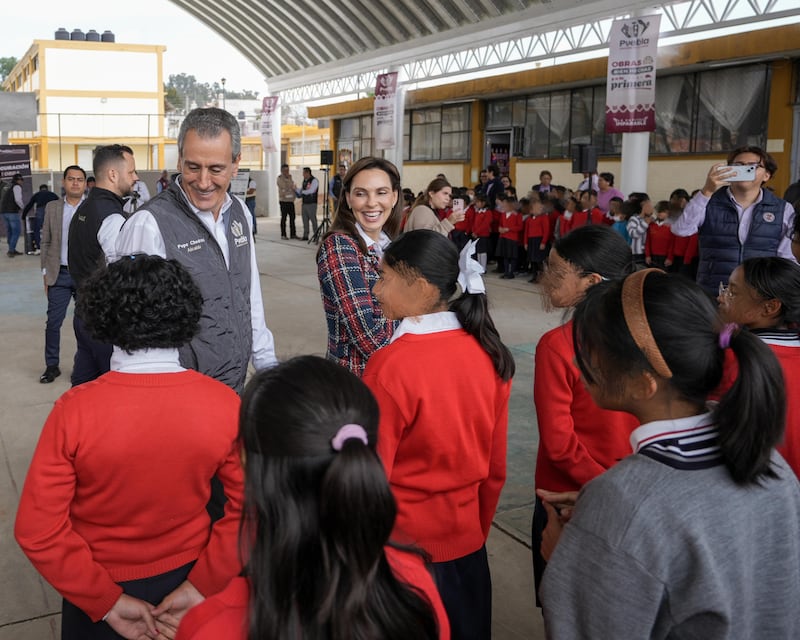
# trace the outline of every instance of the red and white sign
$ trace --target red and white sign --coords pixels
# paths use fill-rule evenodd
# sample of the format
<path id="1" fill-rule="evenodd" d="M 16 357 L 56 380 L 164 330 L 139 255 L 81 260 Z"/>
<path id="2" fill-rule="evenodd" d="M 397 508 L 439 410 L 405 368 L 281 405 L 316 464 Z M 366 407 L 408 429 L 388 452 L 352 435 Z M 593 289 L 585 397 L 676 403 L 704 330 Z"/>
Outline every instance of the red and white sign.
<path id="1" fill-rule="evenodd" d="M 609 50 L 607 80 L 606 119 L 606 133 L 647 132 L 655 130 L 655 92 L 657 47 L 661 15 L 650 15 L 613 21 L 609 37 Z"/>
<path id="2" fill-rule="evenodd" d="M 263 98 L 262 105 L 261 130 L 262 149 L 267 152 L 278 150 L 275 141 L 273 129 L 273 116 L 277 108 L 278 96 L 269 96 Z"/>
<path id="3" fill-rule="evenodd" d="M 397 83 L 398 72 L 377 75 L 374 106 L 374 145 L 376 150 L 391 149 L 396 146 L 395 130 Z"/>

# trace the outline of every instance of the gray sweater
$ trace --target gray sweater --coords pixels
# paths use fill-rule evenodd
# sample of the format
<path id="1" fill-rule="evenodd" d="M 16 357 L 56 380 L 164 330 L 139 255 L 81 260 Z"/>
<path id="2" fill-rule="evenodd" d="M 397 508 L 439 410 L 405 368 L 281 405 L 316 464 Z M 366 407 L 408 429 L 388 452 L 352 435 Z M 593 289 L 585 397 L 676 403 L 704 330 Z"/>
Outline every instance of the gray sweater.
<path id="1" fill-rule="evenodd" d="M 574 638 L 621 639 L 667 638 L 764 640 L 800 638 L 800 486 L 793 472 L 776 452 L 772 457 L 779 479 L 764 479 L 759 487 L 735 485 L 726 468 L 718 462 L 703 469 L 681 469 L 640 453 L 630 456 L 584 487 L 570 523 L 566 526 L 545 573 L 541 594 L 548 638 L 566 640 Z"/>

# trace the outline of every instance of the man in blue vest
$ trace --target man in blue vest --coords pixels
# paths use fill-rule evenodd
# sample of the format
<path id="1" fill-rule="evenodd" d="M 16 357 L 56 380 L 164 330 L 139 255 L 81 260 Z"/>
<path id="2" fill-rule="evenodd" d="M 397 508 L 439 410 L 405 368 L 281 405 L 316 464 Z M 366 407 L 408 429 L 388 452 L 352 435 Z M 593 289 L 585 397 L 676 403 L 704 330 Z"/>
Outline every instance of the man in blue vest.
<path id="1" fill-rule="evenodd" d="M 178 166 L 180 173 L 170 185 L 129 218 L 120 232 L 116 247 L 118 256 L 144 253 L 177 260 L 189 271 L 203 294 L 203 312 L 198 333 L 179 353 L 180 367 L 194 369 L 219 380 L 241 393 L 243 389 L 249 360 L 257 370 L 276 364 L 273 337 L 266 325 L 252 233 L 252 220 L 243 200 L 228 193 L 231 178 L 237 174 L 241 153 L 241 138 L 239 126 L 234 116 L 219 108 L 198 108 L 189 113 L 182 124 L 178 138 Z"/>
<path id="2" fill-rule="evenodd" d="M 775 174 L 777 166 L 772 156 L 759 147 L 745 146 L 736 149 L 729 154 L 726 163 L 717 163 L 711 167 L 703 187 L 688 204 L 670 228 L 675 235 L 683 237 L 699 233 L 699 263 L 697 281 L 711 296 L 716 297 L 721 284 L 727 286 L 729 275 L 743 260 L 753 257 L 777 256 L 795 260 L 790 247 L 795 214 L 792 206 L 762 186 Z M 754 178 L 747 180 L 728 180 L 735 176 L 736 169 L 730 167 L 751 167 Z"/>

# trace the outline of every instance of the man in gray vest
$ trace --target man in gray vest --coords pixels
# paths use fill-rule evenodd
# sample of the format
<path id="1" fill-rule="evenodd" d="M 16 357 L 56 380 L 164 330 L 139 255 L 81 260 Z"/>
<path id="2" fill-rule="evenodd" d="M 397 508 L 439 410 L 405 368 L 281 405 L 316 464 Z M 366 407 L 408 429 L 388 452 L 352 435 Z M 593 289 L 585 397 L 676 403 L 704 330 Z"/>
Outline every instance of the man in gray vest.
<path id="1" fill-rule="evenodd" d="M 238 392 L 243 390 L 248 364 L 251 358 L 256 370 L 276 365 L 273 336 L 266 326 L 249 212 L 240 198 L 229 196 L 228 190 L 232 177 L 236 175 L 241 155 L 241 137 L 238 123 L 231 114 L 219 108 L 198 108 L 189 113 L 182 124 L 178 138 L 178 168 L 180 173 L 170 185 L 127 220 L 120 233 L 116 247 L 118 256 L 144 253 L 176 260 L 189 270 L 204 296 L 203 314 L 198 333 L 190 344 L 180 350 L 180 364 L 220 380 Z"/>

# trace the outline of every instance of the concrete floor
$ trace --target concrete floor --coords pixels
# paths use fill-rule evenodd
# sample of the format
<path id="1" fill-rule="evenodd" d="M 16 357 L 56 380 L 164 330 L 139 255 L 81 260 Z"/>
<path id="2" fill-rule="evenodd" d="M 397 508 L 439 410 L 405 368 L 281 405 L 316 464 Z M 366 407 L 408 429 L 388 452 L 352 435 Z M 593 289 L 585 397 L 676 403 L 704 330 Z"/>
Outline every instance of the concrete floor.
<path id="1" fill-rule="evenodd" d="M 46 308 L 38 257 L 22 256 L 9 260 L 0 252 L 0 328 L 3 356 L 0 360 L 0 570 L 0 640 L 36 640 L 60 638 L 60 598 L 30 565 L 13 540 L 13 523 L 20 492 L 40 429 L 54 401 L 68 388 L 75 343 L 71 325 L 72 305 L 62 332 L 62 376 L 47 386 L 37 381 L 44 368 L 43 348 Z M 499 640 L 544 639 L 541 615 L 534 607 L 529 545 L 535 454 L 538 442 L 532 396 L 533 351 L 540 334 L 559 323 L 560 315 L 543 313 L 536 288 L 524 276 L 508 282 L 491 273 L 486 278 L 493 317 L 503 339 L 516 355 L 517 367 L 510 409 L 508 477 L 488 545 L 494 588 L 494 638 Z M 260 218 L 256 247 L 268 325 L 274 333 L 279 359 L 307 353 L 325 355 L 326 331 L 316 276 L 315 246 L 300 241 L 280 241 L 276 218 Z"/>

